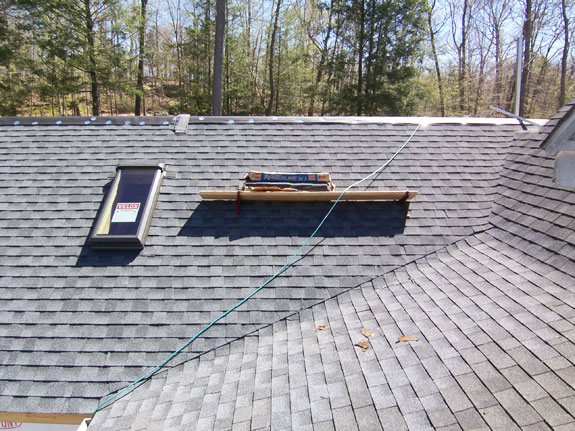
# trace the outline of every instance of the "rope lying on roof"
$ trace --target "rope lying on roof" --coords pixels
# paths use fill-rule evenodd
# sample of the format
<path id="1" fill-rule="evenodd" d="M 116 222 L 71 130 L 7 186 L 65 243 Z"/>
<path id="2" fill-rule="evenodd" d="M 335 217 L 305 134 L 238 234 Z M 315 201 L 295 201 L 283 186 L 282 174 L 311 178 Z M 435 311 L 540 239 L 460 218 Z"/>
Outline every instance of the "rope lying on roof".
<path id="1" fill-rule="evenodd" d="M 289 258 L 285 264 L 266 281 L 256 289 L 208 324 L 185 343 L 155 367 L 144 375 L 115 393 L 99 404 L 91 416 L 93 416 L 100 410 L 129 389 L 151 377 L 166 365 L 170 361 L 179 354 L 194 341 L 219 321 L 246 302 L 269 284 L 283 272 L 288 269 L 296 258 L 311 241 L 315 236 L 341 199 L 344 194 L 351 189 L 377 175 L 385 169 L 401 152 L 412 139 L 420 128 L 422 124 L 418 124 L 415 129 L 409 137 L 394 154 L 384 164 L 364 178 L 352 184 L 342 191 L 329 210 L 313 232 L 295 253 Z"/>

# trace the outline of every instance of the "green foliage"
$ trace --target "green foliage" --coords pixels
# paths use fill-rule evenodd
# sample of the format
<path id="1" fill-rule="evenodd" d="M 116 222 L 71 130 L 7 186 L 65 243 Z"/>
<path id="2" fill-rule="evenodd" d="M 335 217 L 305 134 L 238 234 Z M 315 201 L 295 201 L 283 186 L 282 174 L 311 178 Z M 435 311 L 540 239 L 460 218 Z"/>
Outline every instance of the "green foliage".
<path id="1" fill-rule="evenodd" d="M 7 66 L 10 62 L 13 56 L 16 46 L 14 35 L 12 30 L 9 26 L 7 18 L 4 16 L 0 15 L 0 66 Z"/>
<path id="2" fill-rule="evenodd" d="M 146 20 L 142 20 L 139 1 L 129 0 L 6 0 L 0 4 L 0 115 L 31 114 L 85 114 L 96 109 L 113 114 L 132 113 L 135 95 L 141 95 L 146 113 L 187 113 L 208 116 L 212 111 L 215 0 L 149 0 Z M 440 115 L 438 81 L 428 45 L 427 0 L 282 0 L 273 51 L 270 47 L 277 2 L 228 0 L 223 73 L 223 112 L 227 115 L 264 115 L 274 88 L 271 114 L 277 115 Z M 494 41 L 487 40 L 493 32 L 489 16 L 474 3 L 467 43 L 465 101 L 460 105 L 459 58 L 451 43 L 461 37 L 457 26 L 441 25 L 443 18 L 452 19 L 446 2 L 437 2 L 431 13 L 438 21 L 436 38 L 438 57 L 441 61 L 442 89 L 447 113 L 453 115 L 492 115 L 489 104 L 511 109 L 514 61 L 509 44 L 512 38 L 505 33 L 498 68 L 498 82 L 495 86 Z M 549 116 L 556 108 L 560 69 L 557 59 L 540 52 L 534 54 L 527 99 L 530 116 Z M 144 89 L 137 85 L 140 25 L 145 25 Z M 559 40 L 560 22 L 549 19 L 549 23 L 540 21 L 541 33 Z M 572 53 L 567 80 L 567 95 L 573 95 L 575 78 Z M 507 33 L 514 22 L 502 22 L 501 30 Z M 498 5 L 488 1 L 487 9 Z M 450 6 L 460 8 L 454 0 Z"/>
<path id="3" fill-rule="evenodd" d="M 124 36 L 120 2 L 109 0 L 11 0 L 14 8 L 19 12 L 21 36 L 32 48 L 28 56 L 28 66 L 26 70 L 36 81 L 36 93 L 41 101 L 47 98 L 65 100 L 66 96 L 80 91 L 91 85 L 91 103 L 94 112 L 99 111 L 99 100 L 102 90 L 116 90 L 121 87 L 121 81 L 130 67 L 122 43 Z M 73 105 L 72 110 L 77 112 L 77 107 Z M 58 113 L 63 113 L 61 104 Z"/>
<path id="4" fill-rule="evenodd" d="M 24 49 L 17 24 L 17 21 L 10 16 L 14 13 L 8 4 L 4 9 L 0 9 L 0 115 L 17 115 L 22 107 L 23 101 L 27 99 L 32 90 L 28 76 L 24 71 L 27 65 L 27 58 L 21 54 Z"/>

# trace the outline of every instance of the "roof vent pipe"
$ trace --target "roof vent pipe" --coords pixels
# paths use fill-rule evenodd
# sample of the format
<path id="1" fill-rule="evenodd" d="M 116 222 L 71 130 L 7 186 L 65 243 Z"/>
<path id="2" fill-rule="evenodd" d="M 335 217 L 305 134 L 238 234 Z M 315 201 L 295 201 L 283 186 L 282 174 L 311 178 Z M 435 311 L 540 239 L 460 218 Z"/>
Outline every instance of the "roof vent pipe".
<path id="1" fill-rule="evenodd" d="M 530 120 L 520 116 L 521 85 L 522 75 L 522 68 L 523 46 L 523 39 L 520 35 L 517 40 L 517 50 L 516 73 L 515 101 L 514 113 L 508 112 L 500 108 L 491 105 L 490 107 L 491 109 L 508 116 L 514 118 L 518 119 L 519 121 L 528 123 L 537 127 L 541 127 L 542 125 Z"/>

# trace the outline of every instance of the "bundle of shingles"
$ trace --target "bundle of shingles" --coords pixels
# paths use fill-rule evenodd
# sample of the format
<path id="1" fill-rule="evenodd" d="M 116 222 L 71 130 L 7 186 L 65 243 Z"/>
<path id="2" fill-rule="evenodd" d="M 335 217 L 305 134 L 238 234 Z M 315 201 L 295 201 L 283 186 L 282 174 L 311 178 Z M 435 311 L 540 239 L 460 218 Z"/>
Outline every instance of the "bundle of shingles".
<path id="1" fill-rule="evenodd" d="M 335 191 L 335 185 L 331 182 L 331 177 L 329 173 L 281 173 L 269 172 L 249 171 L 244 178 L 245 182 L 241 187 L 242 191 L 313 191 Z"/>

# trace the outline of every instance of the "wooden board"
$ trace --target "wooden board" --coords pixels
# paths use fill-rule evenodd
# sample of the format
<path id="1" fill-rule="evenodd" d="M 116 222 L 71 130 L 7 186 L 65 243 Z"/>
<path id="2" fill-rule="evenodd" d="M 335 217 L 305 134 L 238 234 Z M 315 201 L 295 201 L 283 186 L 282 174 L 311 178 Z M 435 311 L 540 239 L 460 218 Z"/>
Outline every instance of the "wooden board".
<path id="1" fill-rule="evenodd" d="M 335 191 L 330 192 L 324 191 L 310 191 L 288 192 L 278 191 L 266 192 L 240 191 L 240 201 L 335 201 L 341 194 L 341 192 Z M 404 199 L 408 201 L 414 199 L 417 194 L 417 191 L 348 191 L 341 197 L 341 201 L 398 201 Z M 238 196 L 238 191 L 200 191 L 200 196 L 205 200 L 237 200 Z"/>
<path id="2" fill-rule="evenodd" d="M 91 413 L 76 414 L 38 413 L 16 412 L 0 412 L 0 421 L 5 422 L 18 422 L 29 423 L 52 424 L 61 424 L 80 425 L 84 419 L 92 416 Z"/>

